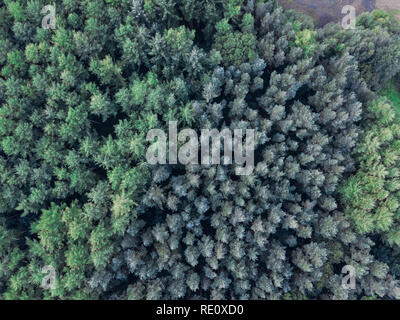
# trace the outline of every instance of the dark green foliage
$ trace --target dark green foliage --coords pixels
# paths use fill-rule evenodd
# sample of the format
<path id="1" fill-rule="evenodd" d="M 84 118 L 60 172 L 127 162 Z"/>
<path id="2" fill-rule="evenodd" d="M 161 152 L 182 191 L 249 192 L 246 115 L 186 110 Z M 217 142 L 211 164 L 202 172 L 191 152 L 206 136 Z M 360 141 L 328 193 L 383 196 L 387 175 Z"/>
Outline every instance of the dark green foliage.
<path id="1" fill-rule="evenodd" d="M 146 11 L 140 4 L 134 8 L 130 0 L 112 4 L 101 1 L 63 1 L 57 4 L 57 27 L 55 31 L 40 29 L 40 21 L 29 19 L 33 36 L 13 41 L 11 27 L 26 21 L 26 13 L 43 6 L 41 2 L 9 2 L 2 12 L 9 20 L 8 31 L 1 34 L 2 48 L 7 49 L 7 54 L 1 56 L 1 69 L 0 148 L 1 212 L 5 219 L 12 219 L 16 231 L 4 229 L 1 233 L 10 232 L 10 240 L 19 235 L 20 241 L 11 242 L 2 255 L 5 279 L 9 279 L 9 286 L 3 281 L 2 293 L 8 298 L 36 298 L 45 297 L 68 298 L 94 298 L 109 287 L 108 283 L 121 281 L 112 270 L 111 262 L 120 250 L 121 237 L 135 215 L 134 211 L 148 181 L 149 172 L 145 162 L 145 132 L 151 128 L 163 126 L 170 120 L 176 120 L 182 125 L 187 125 L 192 119 L 186 104 L 195 91 L 204 72 L 219 63 L 219 53 L 207 54 L 193 43 L 195 31 L 178 25 L 178 20 L 167 21 L 159 10 L 152 12 L 159 25 L 147 22 Z M 51 292 L 41 289 L 41 269 L 45 264 L 56 267 L 58 279 L 57 288 Z M 134 18 L 133 10 L 139 10 L 140 20 Z"/>
<path id="2" fill-rule="evenodd" d="M 262 156 L 253 174 L 237 179 L 231 166 L 185 166 L 185 174 L 176 175 L 161 167 L 153 169 L 153 182 L 138 208 L 138 220 L 131 224 L 124 239 L 126 272 L 136 275 L 138 280 L 128 288 L 128 298 L 160 299 L 197 298 L 222 299 L 289 298 L 286 292 L 293 292 L 295 297 L 319 297 L 343 299 L 370 295 L 394 297 L 399 293 L 391 290 L 395 282 L 385 283 L 384 278 L 388 270 L 384 265 L 374 259 L 369 250 L 373 243 L 367 238 L 356 234 L 341 212 L 337 211 L 335 192 L 342 173 L 353 168 L 350 153 L 357 141 L 359 129 L 356 124 L 361 118 L 361 104 L 356 97 L 364 99 L 370 95 L 363 81 L 358 80 L 357 62 L 346 52 L 330 57 L 333 45 L 320 50 L 315 56 L 316 44 L 310 50 L 312 36 L 307 37 L 307 29 L 295 29 L 282 12 L 269 5 L 260 5 L 255 23 L 264 26 L 257 32 L 261 43 L 259 54 L 265 58 L 242 64 L 238 67 L 216 68 L 202 88 L 203 99 L 192 102 L 196 128 L 252 128 L 257 130 L 257 150 Z M 360 287 L 357 292 L 349 292 L 340 287 L 340 277 L 333 272 L 333 265 L 352 264 L 359 270 Z M 229 32 L 232 28 L 225 20 L 216 27 L 219 32 Z M 267 43 L 277 43 L 268 56 L 266 54 Z M 278 30 L 273 28 L 272 21 L 280 21 L 283 26 Z M 157 220 L 147 218 L 158 212 L 164 214 Z M 286 31 L 287 41 L 280 40 L 282 30 Z M 307 88 L 306 93 L 298 94 L 300 87 Z M 284 69 L 279 72 L 273 67 L 283 65 Z M 290 41 L 298 45 L 289 47 Z M 301 75 L 293 72 L 302 69 Z M 305 37 L 300 41 L 299 34 Z"/>
<path id="3" fill-rule="evenodd" d="M 43 0 L 5 0 L 0 5 L 0 207 L 0 294 L 3 299 L 205 299 L 355 299 L 365 297 L 399 298 L 397 252 L 393 244 L 398 244 L 398 128 L 391 107 L 380 100 L 366 107 L 374 95 L 370 90 L 380 88 L 400 71 L 399 29 L 393 19 L 381 12 L 360 17 L 358 30 L 345 32 L 332 25 L 316 31 L 309 18 L 282 9 L 273 1 L 233 0 L 56 0 L 56 30 L 41 28 Z M 146 160 L 147 132 L 154 127 L 168 132 L 168 121 L 176 121 L 179 128 L 254 129 L 256 133 L 255 168 L 249 176 L 236 176 L 234 165 L 150 165 Z M 338 267 L 348 263 L 357 269 L 357 290 L 349 291 L 342 288 Z M 42 289 L 43 266 L 52 266 L 56 272 L 55 289 Z M 344 175 L 349 176 L 342 189 L 345 209 L 337 192 Z M 382 251 L 372 250 L 373 244 L 371 233 L 382 243 Z M 361 217 L 352 211 L 361 206 Z"/>
<path id="4" fill-rule="evenodd" d="M 398 116 L 400 116 L 400 89 L 399 82 L 397 79 L 388 83 L 388 84 L 380 93 L 380 95 L 387 97 L 388 101 L 389 99 L 397 111 Z"/>

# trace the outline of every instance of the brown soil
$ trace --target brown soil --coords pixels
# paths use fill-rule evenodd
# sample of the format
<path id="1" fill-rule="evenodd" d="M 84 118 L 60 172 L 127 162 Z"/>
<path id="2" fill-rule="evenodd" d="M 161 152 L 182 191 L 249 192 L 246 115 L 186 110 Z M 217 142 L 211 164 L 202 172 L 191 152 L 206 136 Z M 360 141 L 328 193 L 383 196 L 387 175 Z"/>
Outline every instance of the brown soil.
<path id="1" fill-rule="evenodd" d="M 376 8 L 380 9 L 389 10 L 400 10 L 400 1 L 396 0 L 376 0 Z"/>
<path id="2" fill-rule="evenodd" d="M 358 15 L 365 11 L 369 12 L 376 9 L 383 9 L 389 11 L 396 10 L 400 10 L 400 0 L 279 0 L 280 4 L 284 7 L 298 10 L 310 15 L 314 19 L 316 26 L 320 27 L 329 22 L 340 22 L 343 16 L 341 12 L 344 5 L 353 5 L 356 9 L 356 14 Z"/>

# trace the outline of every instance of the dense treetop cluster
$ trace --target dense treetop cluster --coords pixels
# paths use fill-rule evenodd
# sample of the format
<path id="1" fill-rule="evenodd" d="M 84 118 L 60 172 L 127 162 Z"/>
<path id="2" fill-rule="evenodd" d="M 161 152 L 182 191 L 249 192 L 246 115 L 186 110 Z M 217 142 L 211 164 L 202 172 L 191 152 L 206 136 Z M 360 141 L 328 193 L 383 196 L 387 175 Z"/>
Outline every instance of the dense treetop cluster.
<path id="1" fill-rule="evenodd" d="M 360 16 L 355 30 L 345 30 L 334 24 L 315 30 L 311 19 L 294 11 L 286 11 L 271 0 L 55 0 L 56 26 L 54 30 L 41 28 L 45 0 L 4 0 L 0 6 L 0 153 L 0 295 L 4 299 L 323 299 L 400 298 L 400 210 L 400 119 L 391 101 L 380 95 L 381 89 L 393 82 L 400 71 L 400 24 L 389 14 L 380 11 Z M 179 164 L 151 165 L 146 160 L 147 132 L 155 128 L 168 131 L 169 121 L 176 121 L 179 129 L 253 129 L 255 133 L 255 167 L 250 175 L 235 175 L 236 164 Z M 343 289 L 341 270 L 346 264 L 355 268 L 356 289 Z M 43 266 L 53 266 L 56 274 L 55 289 L 42 288 Z"/>

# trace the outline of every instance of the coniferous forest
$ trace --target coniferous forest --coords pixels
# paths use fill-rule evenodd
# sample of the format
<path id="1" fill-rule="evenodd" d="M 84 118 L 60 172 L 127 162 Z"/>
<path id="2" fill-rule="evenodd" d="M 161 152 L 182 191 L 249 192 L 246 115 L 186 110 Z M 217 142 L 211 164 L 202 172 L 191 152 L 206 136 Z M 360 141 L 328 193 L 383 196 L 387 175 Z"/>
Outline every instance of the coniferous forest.
<path id="1" fill-rule="evenodd" d="M 310 17 L 300 12 L 284 9 L 274 0 L 56 0 L 2 0 L 0 10 L 0 299 L 19 299 L 307 299 L 400 299 L 400 22 L 394 14 L 379 10 L 358 15 L 355 28 L 347 29 L 333 22 L 317 29 Z M 171 121 L 180 129 L 254 130 L 254 167 L 249 175 L 236 175 L 237 164 L 149 163 L 146 157 L 149 145 L 147 134 L 152 128 L 168 132 Z M 55 28 L 43 28 L 43 7 L 52 4 L 55 9 Z M 343 286 L 344 266 L 354 271 L 354 288 Z M 50 287 L 42 284 L 48 270 L 55 275 Z"/>

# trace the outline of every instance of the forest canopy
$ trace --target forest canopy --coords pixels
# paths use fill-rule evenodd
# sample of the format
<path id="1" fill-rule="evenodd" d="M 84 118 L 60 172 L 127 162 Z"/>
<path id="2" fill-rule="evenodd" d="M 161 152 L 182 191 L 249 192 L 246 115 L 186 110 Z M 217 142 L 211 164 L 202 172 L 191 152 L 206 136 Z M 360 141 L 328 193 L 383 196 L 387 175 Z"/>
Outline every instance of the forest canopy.
<path id="1" fill-rule="evenodd" d="M 361 14 L 355 28 L 346 30 L 335 23 L 316 29 L 310 17 L 281 7 L 273 0 L 55 0 L 55 28 L 42 28 L 44 0 L 4 0 L 0 5 L 0 207 L 0 299 L 400 299 L 400 93 L 400 22 L 384 10 Z M 255 131 L 255 164 L 251 175 L 235 175 L 235 165 L 215 164 L 149 164 L 146 158 L 147 134 L 152 128 L 168 131 L 169 121 L 175 121 L 179 130 L 190 128 L 198 132 L 202 129 L 250 129 Z M 342 284 L 344 265 L 355 269 L 356 287 L 348 290 Z M 44 266 L 51 266 L 55 275 L 55 284 L 50 288 L 43 286 Z"/>

